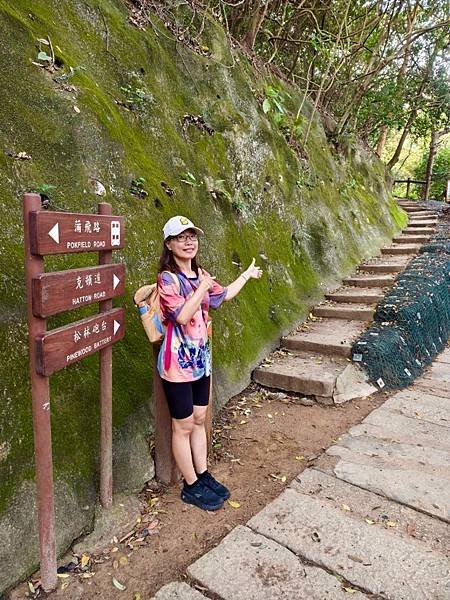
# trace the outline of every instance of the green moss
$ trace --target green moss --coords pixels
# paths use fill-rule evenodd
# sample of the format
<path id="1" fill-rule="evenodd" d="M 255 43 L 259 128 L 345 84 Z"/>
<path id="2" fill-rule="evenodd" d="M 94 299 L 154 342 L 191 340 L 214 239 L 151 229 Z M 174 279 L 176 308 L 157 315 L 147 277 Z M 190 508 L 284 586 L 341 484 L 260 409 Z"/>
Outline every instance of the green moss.
<path id="1" fill-rule="evenodd" d="M 224 305 L 214 320 L 214 350 L 216 406 L 220 406 L 247 378 L 251 367 L 290 325 L 305 316 L 327 282 L 339 279 L 401 228 L 406 218 L 388 194 L 383 166 L 356 147 L 343 159 L 330 149 L 317 114 L 304 152 L 310 160 L 300 159 L 277 127 L 265 116 L 255 97 L 255 92 L 275 83 L 290 94 L 286 106 L 295 115 L 303 95 L 282 83 L 256 74 L 247 60 L 226 45 L 226 36 L 217 24 L 207 24 L 202 42 L 212 50 L 211 58 L 200 56 L 176 42 L 156 18 L 145 33 L 128 24 L 125 4 L 120 0 L 91 1 L 41 0 L 34 2 L 0 0 L 0 176 L 0 203 L 3 218 L 0 259 L 0 343 L 0 375 L 4 384 L 0 420 L 6 446 L 0 457 L 0 516 L 24 480 L 33 478 L 33 445 L 28 368 L 21 204 L 22 193 L 48 183 L 57 187 L 51 194 L 51 209 L 96 213 L 97 198 L 92 192 L 92 177 L 104 183 L 114 213 L 126 215 L 127 248 L 115 253 L 115 260 L 125 262 L 127 269 L 126 295 L 116 305 L 125 304 L 127 316 L 127 336 L 114 349 L 114 431 L 117 438 L 130 430 L 129 453 L 135 453 L 151 428 L 152 353 L 131 301 L 134 289 L 155 278 L 163 223 L 174 214 L 185 213 L 204 228 L 207 234 L 201 245 L 201 262 L 225 284 L 233 280 L 239 271 L 234 257 L 238 256 L 244 268 L 254 256 L 266 271 L 263 280 L 249 283 L 234 302 Z M 57 481 L 67 482 L 76 489 L 79 506 L 90 504 L 97 491 L 99 428 L 98 389 L 98 357 L 92 357 L 51 377 L 54 466 Z M 54 75 L 31 63 L 38 55 L 38 39 L 49 35 L 62 68 Z M 47 271 L 96 264 L 95 254 L 46 258 Z M 141 85 L 151 99 L 131 111 L 120 105 L 123 85 Z M 183 130 L 184 114 L 201 115 L 215 131 L 211 136 L 194 129 Z M 49 319 L 49 329 L 93 313 L 95 306 Z M 131 180 L 143 176 L 148 197 L 138 198 L 129 192 Z M 55 82 L 54 77 L 72 68 L 80 67 L 65 85 Z M 187 171 L 194 173 L 200 185 L 191 187 L 181 183 L 181 175 Z M 30 153 L 31 161 L 19 161 L 5 154 L 5 150 Z M 312 113 L 307 102 L 302 112 L 304 125 Z M 166 195 L 161 182 L 176 191 L 174 196 Z M 116 482 L 119 488 L 127 487 L 126 477 Z"/>

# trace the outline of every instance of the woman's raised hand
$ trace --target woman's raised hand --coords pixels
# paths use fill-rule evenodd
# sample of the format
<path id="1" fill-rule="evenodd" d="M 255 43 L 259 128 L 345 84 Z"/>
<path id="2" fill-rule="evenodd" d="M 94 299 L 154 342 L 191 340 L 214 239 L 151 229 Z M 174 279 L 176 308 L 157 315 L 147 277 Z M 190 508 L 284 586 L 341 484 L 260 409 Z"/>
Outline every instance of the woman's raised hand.
<path id="1" fill-rule="evenodd" d="M 213 287 L 215 278 L 211 276 L 202 269 L 200 267 L 198 271 L 199 281 L 199 285 L 202 285 L 205 289 L 205 291 L 209 291 Z"/>
<path id="2" fill-rule="evenodd" d="M 261 277 L 263 272 L 261 268 L 255 265 L 255 259 L 254 257 L 249 267 L 244 272 L 244 278 L 253 278 L 258 279 Z"/>

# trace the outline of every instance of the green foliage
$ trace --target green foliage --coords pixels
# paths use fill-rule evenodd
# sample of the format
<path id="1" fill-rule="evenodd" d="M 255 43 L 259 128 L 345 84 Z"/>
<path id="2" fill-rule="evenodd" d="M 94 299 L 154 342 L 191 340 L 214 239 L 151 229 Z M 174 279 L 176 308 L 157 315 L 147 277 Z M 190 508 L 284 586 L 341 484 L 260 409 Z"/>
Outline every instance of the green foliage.
<path id="1" fill-rule="evenodd" d="M 450 146 L 440 148 L 436 154 L 433 165 L 432 174 L 432 181 L 430 189 L 430 198 L 441 199 L 444 197 L 446 189 L 447 179 L 450 179 Z M 420 180 L 424 180 L 425 176 L 428 159 L 428 150 L 423 155 L 415 170 L 415 177 Z"/>
<path id="2" fill-rule="evenodd" d="M 135 86 L 131 84 L 127 84 L 120 87 L 121 92 L 123 93 L 124 99 L 123 104 L 131 110 L 135 110 L 144 104 L 144 102 L 150 101 L 154 100 L 151 94 L 150 94 L 144 89 Z"/>
<path id="3" fill-rule="evenodd" d="M 148 192 L 146 191 L 144 187 L 145 183 L 145 179 L 144 177 L 140 177 L 132 180 L 129 189 L 130 193 L 141 199 L 143 199 L 148 196 Z"/>
<path id="4" fill-rule="evenodd" d="M 277 125 L 287 140 L 291 143 L 295 137 L 299 139 L 302 133 L 302 127 L 303 117 L 299 110 L 294 118 L 286 106 L 286 102 L 292 99 L 287 91 L 268 84 L 265 89 L 265 96 L 262 104 L 263 112 L 271 117 L 272 121 Z"/>
<path id="5" fill-rule="evenodd" d="M 185 183 L 185 184 L 193 187 L 201 185 L 201 182 L 199 183 L 194 175 L 189 171 L 188 171 L 180 178 L 181 182 Z"/>

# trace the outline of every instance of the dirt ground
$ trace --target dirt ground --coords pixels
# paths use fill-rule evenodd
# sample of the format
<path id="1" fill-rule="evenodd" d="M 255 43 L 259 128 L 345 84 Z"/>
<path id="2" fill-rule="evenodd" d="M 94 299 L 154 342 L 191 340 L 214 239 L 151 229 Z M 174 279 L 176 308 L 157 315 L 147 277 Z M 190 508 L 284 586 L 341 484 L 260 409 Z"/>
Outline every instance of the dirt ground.
<path id="1" fill-rule="evenodd" d="M 218 512 L 206 512 L 181 502 L 177 484 L 166 489 L 151 481 L 140 497 L 143 502 L 142 520 L 128 537 L 116 539 L 100 554 L 74 557 L 66 572 L 59 575 L 58 590 L 47 595 L 39 587 L 38 574 L 11 592 L 9 599 L 40 598 L 74 600 L 109 599 L 148 600 L 165 584 L 174 580 L 184 580 L 187 566 L 220 542 L 236 525 L 243 524 L 279 494 L 295 476 L 314 463 L 335 440 L 384 401 L 384 394 L 338 406 L 304 405 L 312 400 L 297 395 L 267 391 L 253 384 L 243 392 L 233 398 L 215 419 L 213 445 L 210 469 L 216 477 L 227 485 L 232 492 L 231 499 Z"/>

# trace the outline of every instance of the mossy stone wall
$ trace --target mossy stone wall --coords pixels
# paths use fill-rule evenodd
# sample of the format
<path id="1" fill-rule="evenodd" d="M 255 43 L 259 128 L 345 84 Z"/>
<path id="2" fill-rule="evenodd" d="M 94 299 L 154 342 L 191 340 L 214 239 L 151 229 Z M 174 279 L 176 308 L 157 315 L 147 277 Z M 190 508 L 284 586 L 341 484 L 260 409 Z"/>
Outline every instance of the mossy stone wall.
<path id="1" fill-rule="evenodd" d="M 350 145 L 344 158 L 329 145 L 320 120 L 315 117 L 303 160 L 288 145 L 282 131 L 260 107 L 268 84 L 278 87 L 288 110 L 295 114 L 302 95 L 271 77 L 256 73 L 245 57 L 231 49 L 220 26 L 207 20 L 202 42 L 211 54 L 205 57 L 178 43 L 154 15 L 145 32 L 129 24 L 126 4 L 120 0 L 34 0 L 0 0 L 0 205 L 2 220 L 0 239 L 0 371 L 2 395 L 0 406 L 0 591 L 37 566 L 37 540 L 35 522 L 33 443 L 28 365 L 21 198 L 24 191 L 46 190 L 52 210 L 95 212 L 98 200 L 111 202 L 114 214 L 126 215 L 128 245 L 114 257 L 127 264 L 127 295 L 114 305 L 125 305 L 127 312 L 127 336 L 114 350 L 114 457 L 116 490 L 137 489 L 153 474 L 147 438 L 152 429 L 151 392 L 151 351 L 132 305 L 133 289 L 155 279 L 163 223 L 174 214 L 186 214 L 207 232 L 200 249 L 203 263 L 222 283 L 229 283 L 255 256 L 266 272 L 261 282 L 250 282 L 235 301 L 221 308 L 214 325 L 215 408 L 247 384 L 253 367 L 291 325 L 303 318 L 328 284 L 337 280 L 394 235 L 406 220 L 388 194 L 383 166 L 360 148 Z M 97 496 L 99 428 L 97 355 L 51 377 L 51 403 L 59 553 L 63 552 L 76 536 L 91 526 Z M 85 254 L 45 259 L 48 271 L 95 264 L 96 255 Z M 39 51 L 52 52 L 41 39 L 50 39 L 58 68 L 54 73 L 37 65 Z M 94 307 L 49 319 L 49 329 L 93 313 Z M 184 115 L 201 116 L 213 133 L 201 130 Z M 131 193 L 132 181 L 141 178 L 147 195 Z M 107 193 L 101 198 L 94 194 L 100 181 Z M 311 110 L 306 102 L 302 114 L 305 125 Z M 181 182 L 188 172 L 192 174 L 191 185 Z"/>

